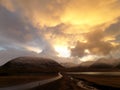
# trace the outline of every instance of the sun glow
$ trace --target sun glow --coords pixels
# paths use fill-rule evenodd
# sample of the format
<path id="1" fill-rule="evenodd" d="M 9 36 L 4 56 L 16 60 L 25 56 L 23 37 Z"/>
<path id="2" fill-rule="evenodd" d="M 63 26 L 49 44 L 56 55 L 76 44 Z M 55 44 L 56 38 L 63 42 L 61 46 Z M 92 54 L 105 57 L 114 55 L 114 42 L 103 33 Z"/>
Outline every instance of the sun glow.
<path id="1" fill-rule="evenodd" d="M 81 58 L 80 57 L 80 61 L 84 62 L 89 61 L 94 61 L 98 59 L 100 57 L 96 55 L 88 55 L 86 56 L 85 56 Z"/>
<path id="2" fill-rule="evenodd" d="M 100 59 L 100 56 L 91 54 L 92 53 L 88 50 L 90 49 L 85 49 L 84 52 L 88 55 L 86 55 L 81 58 L 80 57 L 80 61 L 84 62 L 89 61 L 94 61 L 98 59 L 99 57 Z"/>
<path id="3" fill-rule="evenodd" d="M 67 47 L 63 46 L 56 46 L 54 47 L 56 52 L 58 52 L 58 56 L 61 57 L 67 57 L 65 58 L 70 57 L 70 51 Z"/>
<path id="4" fill-rule="evenodd" d="M 90 54 L 90 51 L 87 49 L 86 49 L 84 51 L 86 54 Z"/>

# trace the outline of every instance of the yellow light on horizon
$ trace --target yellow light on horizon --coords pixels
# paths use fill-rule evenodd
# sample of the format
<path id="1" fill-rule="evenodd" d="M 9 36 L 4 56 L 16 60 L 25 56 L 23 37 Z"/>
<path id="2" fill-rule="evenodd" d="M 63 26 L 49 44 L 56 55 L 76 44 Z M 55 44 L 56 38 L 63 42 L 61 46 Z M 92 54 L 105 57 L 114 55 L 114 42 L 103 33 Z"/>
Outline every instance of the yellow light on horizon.
<path id="1" fill-rule="evenodd" d="M 80 61 L 84 62 L 89 61 L 94 61 L 98 59 L 99 58 L 101 58 L 99 56 L 95 55 L 85 55 L 87 56 L 82 56 L 84 57 L 80 58 Z"/>

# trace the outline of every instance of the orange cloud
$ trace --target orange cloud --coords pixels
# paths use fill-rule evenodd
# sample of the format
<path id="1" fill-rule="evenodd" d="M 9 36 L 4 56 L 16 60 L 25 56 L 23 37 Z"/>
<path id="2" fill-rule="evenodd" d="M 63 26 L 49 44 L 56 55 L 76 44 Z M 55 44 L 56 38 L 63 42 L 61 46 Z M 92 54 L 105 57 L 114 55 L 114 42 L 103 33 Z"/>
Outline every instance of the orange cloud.
<path id="1" fill-rule="evenodd" d="M 18 12 L 22 20 L 31 24 L 31 25 L 39 30 L 35 33 L 39 33 L 40 37 L 44 35 L 45 40 L 50 43 L 53 47 L 58 46 L 70 47 L 75 46 L 76 42 L 80 41 L 82 47 L 79 47 L 79 49 L 84 51 L 79 52 L 83 54 L 85 49 L 90 49 L 92 52 L 97 53 L 109 53 L 109 49 L 111 50 L 113 43 L 115 47 L 117 45 L 114 41 L 116 40 L 116 35 L 112 36 L 112 35 L 105 34 L 106 28 L 110 27 L 113 24 L 118 22 L 118 17 L 120 17 L 120 1 L 118 0 L 91 0 L 93 1 L 87 0 L 78 0 L 80 1 L 74 0 L 16 0 L 6 1 L 2 0 L 1 6 L 2 5 L 3 6 L 10 11 Z M 31 38 L 30 34 L 24 38 Z M 105 52 L 104 48 L 107 48 L 108 51 Z M 100 44 L 96 46 L 95 47 L 96 44 Z M 87 48 L 85 46 L 83 45 L 87 45 Z M 106 47 L 108 46 L 109 48 Z"/>

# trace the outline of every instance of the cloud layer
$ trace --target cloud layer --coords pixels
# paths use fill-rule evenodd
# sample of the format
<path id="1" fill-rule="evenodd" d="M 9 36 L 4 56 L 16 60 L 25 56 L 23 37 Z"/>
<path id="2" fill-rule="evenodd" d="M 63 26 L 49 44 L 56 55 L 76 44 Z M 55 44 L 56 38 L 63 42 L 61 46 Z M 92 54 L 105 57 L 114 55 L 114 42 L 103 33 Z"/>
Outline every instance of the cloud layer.
<path id="1" fill-rule="evenodd" d="M 85 49 L 86 50 L 90 50 L 88 51 L 92 54 L 103 55 L 109 55 L 119 49 L 120 41 L 120 18 L 119 20 L 120 14 L 120 1 L 118 0 L 91 0 L 93 1 L 87 0 L 81 0 L 77 1 L 73 0 L 21 0 L 1 0 L 0 3 L 0 47 L 6 48 L 10 48 L 25 49 L 31 51 L 39 52 L 43 51 L 43 53 L 51 54 L 55 55 L 57 54 L 54 49 L 57 46 L 71 49 L 71 55 L 74 56 L 78 56 L 82 57 L 82 56 L 86 55 Z"/>

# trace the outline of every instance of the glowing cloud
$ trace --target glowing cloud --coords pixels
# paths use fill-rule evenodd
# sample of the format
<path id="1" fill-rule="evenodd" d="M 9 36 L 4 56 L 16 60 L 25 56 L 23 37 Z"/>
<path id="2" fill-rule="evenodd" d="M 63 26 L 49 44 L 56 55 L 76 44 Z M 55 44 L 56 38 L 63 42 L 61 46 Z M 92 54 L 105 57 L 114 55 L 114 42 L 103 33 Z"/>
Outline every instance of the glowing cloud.
<path id="1" fill-rule="evenodd" d="M 70 51 L 67 47 L 63 46 L 55 46 L 55 50 L 58 52 L 58 56 L 61 57 L 67 57 L 65 58 L 70 57 Z"/>
<path id="2" fill-rule="evenodd" d="M 70 2 L 68 2 L 67 6 L 66 6 L 64 14 L 62 16 L 62 21 L 68 23 L 72 24 L 73 25 L 79 25 L 81 29 L 82 28 L 87 29 L 85 28 L 90 27 L 91 27 L 105 23 L 111 22 L 112 21 L 116 18 L 119 17 L 120 14 L 119 9 L 120 7 L 116 7 L 117 3 L 117 0 L 108 0 L 110 1 L 105 0 L 99 1 L 101 0 L 91 0 L 93 1 L 85 0 L 81 0 L 77 1 L 73 0 L 70 0 Z M 111 13 L 112 12 L 114 13 Z"/>
<path id="3" fill-rule="evenodd" d="M 11 42 L 15 42 L 14 45 L 22 46 L 24 45 L 27 50 L 33 51 L 38 53 L 42 51 L 45 52 L 49 51 L 50 53 L 54 52 L 53 48 L 57 52 L 59 57 L 70 57 L 70 52 L 72 56 L 77 56 L 82 57 L 87 54 L 91 52 L 92 56 L 94 54 L 106 55 L 111 53 L 113 49 L 119 48 L 120 43 L 119 36 L 120 38 L 120 33 L 118 28 L 114 28 L 120 26 L 120 18 L 119 20 L 120 14 L 120 1 L 118 0 L 91 0 L 93 1 L 87 0 L 5 0 L 1 0 L 0 3 L 0 28 L 1 32 L 0 37 L 0 45 L 2 41 L 2 46 L 7 46 L 7 44 Z M 115 32 L 114 35 L 107 33 L 111 33 Z M 84 57 L 87 58 L 91 58 L 91 56 L 87 56 L 89 57 Z M 70 47 L 74 47 L 71 51 Z M 79 42 L 81 43 L 76 43 Z M 11 46 L 12 48 L 12 43 Z M 36 48 L 39 47 L 41 48 Z"/>
<path id="4" fill-rule="evenodd" d="M 100 58 L 102 57 L 95 55 L 88 55 L 86 56 L 85 56 L 79 59 L 80 61 L 84 62 L 91 61 L 95 61 Z"/>

